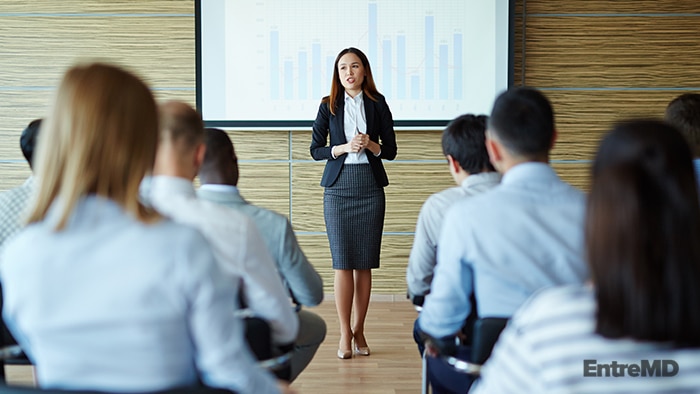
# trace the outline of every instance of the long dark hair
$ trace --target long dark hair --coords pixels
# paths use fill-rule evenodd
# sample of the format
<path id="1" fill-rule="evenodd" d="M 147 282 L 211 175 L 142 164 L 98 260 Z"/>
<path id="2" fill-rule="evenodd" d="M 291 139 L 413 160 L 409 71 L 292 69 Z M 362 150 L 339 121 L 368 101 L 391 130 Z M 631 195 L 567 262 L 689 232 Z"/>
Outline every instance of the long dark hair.
<path id="1" fill-rule="evenodd" d="M 635 120 L 618 124 L 602 141 L 594 162 L 592 188 L 589 195 L 586 223 L 586 249 L 594 283 L 598 307 L 596 333 L 609 338 L 628 338 L 647 341 L 668 342 L 677 347 L 700 347 L 700 235 L 700 208 L 697 186 L 690 149 L 680 133 L 670 125 L 654 120 Z"/>
<path id="2" fill-rule="evenodd" d="M 337 56 L 334 63 L 333 76 L 331 87 L 330 94 L 322 99 L 322 103 L 329 103 L 330 112 L 335 116 L 335 111 L 339 105 L 339 101 L 343 100 L 343 94 L 345 90 L 340 79 L 338 68 L 338 64 L 341 57 L 348 53 L 351 53 L 357 55 L 361 61 L 365 70 L 365 75 L 362 86 L 363 94 L 370 99 L 377 102 L 377 96 L 380 95 L 374 82 L 371 69 L 368 58 L 366 56 L 362 51 L 354 47 L 350 47 L 342 50 Z"/>

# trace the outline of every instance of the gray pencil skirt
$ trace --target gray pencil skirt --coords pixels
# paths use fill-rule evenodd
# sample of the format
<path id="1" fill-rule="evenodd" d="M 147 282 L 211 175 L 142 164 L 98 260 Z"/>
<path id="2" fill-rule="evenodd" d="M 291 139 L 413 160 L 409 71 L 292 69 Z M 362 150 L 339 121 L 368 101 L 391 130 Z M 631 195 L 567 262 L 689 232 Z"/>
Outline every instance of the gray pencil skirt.
<path id="1" fill-rule="evenodd" d="M 385 213 L 385 196 L 383 188 L 378 186 L 373 175 L 369 164 L 352 164 L 343 166 L 338 178 L 334 184 L 324 189 L 324 216 L 334 269 L 361 270 L 379 268 L 381 243 Z"/>

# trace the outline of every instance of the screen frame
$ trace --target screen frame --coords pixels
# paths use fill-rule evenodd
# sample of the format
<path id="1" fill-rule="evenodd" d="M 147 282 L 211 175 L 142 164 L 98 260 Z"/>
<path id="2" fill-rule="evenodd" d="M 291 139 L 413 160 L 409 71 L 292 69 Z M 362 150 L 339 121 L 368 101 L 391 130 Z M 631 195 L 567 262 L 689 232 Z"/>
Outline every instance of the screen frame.
<path id="1" fill-rule="evenodd" d="M 286 130 L 301 129 L 306 130 L 312 127 L 314 120 L 204 120 L 205 127 L 215 127 L 246 130 L 257 129 L 269 130 L 273 129 Z M 202 61 L 201 12 L 202 0 L 195 0 L 195 48 L 196 66 L 196 106 L 199 112 L 202 113 L 203 98 L 202 93 Z M 515 29 L 515 0 L 508 0 L 509 15 L 508 20 L 508 64 L 507 89 L 512 88 L 514 81 L 514 51 Z M 394 129 L 437 129 L 441 130 L 449 123 L 450 119 L 414 120 L 400 120 L 394 120 Z"/>

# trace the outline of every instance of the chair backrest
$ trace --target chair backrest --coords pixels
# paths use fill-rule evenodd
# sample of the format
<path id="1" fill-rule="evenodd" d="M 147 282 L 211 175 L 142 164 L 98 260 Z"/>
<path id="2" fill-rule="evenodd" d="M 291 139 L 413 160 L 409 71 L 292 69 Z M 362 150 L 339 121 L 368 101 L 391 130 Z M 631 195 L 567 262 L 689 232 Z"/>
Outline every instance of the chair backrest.
<path id="1" fill-rule="evenodd" d="M 472 351 L 472 362 L 481 365 L 488 359 L 494 346 L 503 330 L 508 322 L 508 318 L 503 318 L 489 317 L 487 318 L 480 318 L 475 321 L 473 328 Z"/>

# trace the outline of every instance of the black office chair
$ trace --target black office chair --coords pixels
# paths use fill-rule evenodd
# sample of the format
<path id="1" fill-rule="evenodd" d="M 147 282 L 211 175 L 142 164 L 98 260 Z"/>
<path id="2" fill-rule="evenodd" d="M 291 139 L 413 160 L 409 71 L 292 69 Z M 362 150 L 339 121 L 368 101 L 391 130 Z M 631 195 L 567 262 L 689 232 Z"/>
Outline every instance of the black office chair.
<path id="1" fill-rule="evenodd" d="M 457 372 L 475 377 L 479 376 L 482 366 L 490 356 L 493 348 L 503 330 L 507 324 L 509 318 L 492 317 L 476 318 L 468 331 L 471 336 L 468 343 L 458 344 L 454 346 L 470 346 L 470 361 L 460 359 L 450 354 L 440 352 L 438 356 L 442 359 Z M 422 394 L 428 394 L 430 387 L 430 382 L 428 378 L 427 361 L 425 353 L 423 356 L 423 365 Z M 447 348 L 443 346 L 437 348 L 438 350 Z"/>

